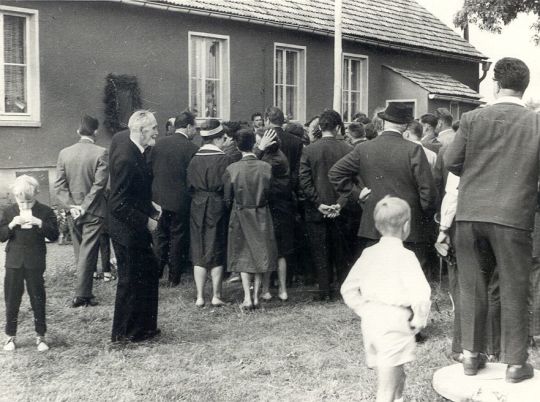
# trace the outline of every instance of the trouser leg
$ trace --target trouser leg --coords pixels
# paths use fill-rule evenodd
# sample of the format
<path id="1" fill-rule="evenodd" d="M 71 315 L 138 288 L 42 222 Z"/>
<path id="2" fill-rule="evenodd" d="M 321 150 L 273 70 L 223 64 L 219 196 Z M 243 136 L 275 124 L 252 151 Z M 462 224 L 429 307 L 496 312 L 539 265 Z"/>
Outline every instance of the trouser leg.
<path id="1" fill-rule="evenodd" d="M 343 283 L 348 274 L 351 267 L 351 254 L 349 248 L 350 243 L 348 241 L 346 233 L 344 233 L 343 228 L 345 228 L 345 222 L 339 219 L 335 219 L 326 223 L 328 228 L 329 240 L 330 267 L 335 266 L 336 277 L 339 287 Z M 333 275 L 329 278 L 332 280 Z M 330 274 L 332 274 L 332 270 L 330 270 Z"/>
<path id="2" fill-rule="evenodd" d="M 462 353 L 461 332 L 461 328 L 460 299 L 460 295 L 458 277 L 457 266 L 454 264 L 448 264 L 448 270 L 449 290 L 452 297 L 453 302 L 454 306 L 454 311 L 452 346 L 452 352 L 458 353 Z"/>
<path id="3" fill-rule="evenodd" d="M 540 335 L 540 257 L 533 257 L 532 268 L 530 278 L 530 285 L 529 308 L 529 336 L 536 336 Z"/>
<path id="4" fill-rule="evenodd" d="M 77 282 L 76 297 L 89 298 L 93 297 L 92 291 L 93 283 L 93 274 L 96 269 L 99 250 L 99 238 L 103 221 L 102 218 L 90 215 L 86 215 L 81 218 L 82 220 L 77 226 L 81 231 L 81 235 L 79 251 L 79 258 L 77 264 Z"/>
<path id="5" fill-rule="evenodd" d="M 488 310 L 486 334 L 486 352 L 491 355 L 499 355 L 501 350 L 501 308 L 500 299 L 499 276 L 498 270 L 495 270 L 488 285 Z"/>
<path id="6" fill-rule="evenodd" d="M 185 212 L 179 213 L 173 213 L 171 221 L 171 241 L 170 250 L 169 273 L 169 281 L 174 284 L 178 284 L 180 281 L 181 275 L 186 273 L 189 262 L 190 232 L 189 211 L 187 211 L 187 215 Z"/>
<path id="7" fill-rule="evenodd" d="M 99 251 L 101 256 L 101 260 L 102 272 L 106 273 L 107 272 L 111 272 L 110 261 L 111 257 L 110 242 L 110 238 L 108 234 L 103 230 L 99 237 Z"/>
<path id="8" fill-rule="evenodd" d="M 29 269 L 24 268 L 24 273 L 27 290 L 34 316 L 35 331 L 38 336 L 44 336 L 47 330 L 46 323 L 46 295 L 44 283 L 43 270 Z"/>
<path id="9" fill-rule="evenodd" d="M 158 225 L 155 236 L 155 245 L 154 249 L 158 260 L 159 266 L 159 276 L 162 277 L 165 266 L 169 263 L 170 241 L 170 226 L 171 216 L 172 212 L 168 211 L 163 211 L 162 215 L 158 221 Z"/>
<path id="10" fill-rule="evenodd" d="M 22 268 L 15 269 L 13 268 L 6 268 L 5 271 L 4 290 L 4 294 L 6 309 L 6 320 L 5 333 L 9 336 L 15 336 L 17 331 L 18 315 L 24 289 L 24 273 Z"/>
<path id="11" fill-rule="evenodd" d="M 313 262 L 316 268 L 319 291 L 323 294 L 329 294 L 330 290 L 330 268 L 328 256 L 328 244 L 327 228 L 325 222 L 309 222 L 307 225 L 307 229 L 313 258 Z"/>
<path id="12" fill-rule="evenodd" d="M 76 264 L 78 264 L 79 257 L 80 245 L 82 237 L 82 228 L 80 227 L 79 220 L 76 220 L 70 215 L 67 216 L 68 225 L 71 235 L 72 242 L 74 251 L 75 259 Z"/>

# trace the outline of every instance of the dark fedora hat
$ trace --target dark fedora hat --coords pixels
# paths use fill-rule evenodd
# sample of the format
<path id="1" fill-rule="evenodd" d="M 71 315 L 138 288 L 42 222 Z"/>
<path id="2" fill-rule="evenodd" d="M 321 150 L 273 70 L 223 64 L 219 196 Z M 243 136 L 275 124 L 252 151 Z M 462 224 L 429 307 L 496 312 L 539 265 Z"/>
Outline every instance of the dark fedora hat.
<path id="1" fill-rule="evenodd" d="M 414 119 L 412 113 L 410 106 L 406 103 L 400 102 L 392 102 L 387 106 L 386 110 L 378 113 L 378 117 L 386 121 L 387 121 L 399 124 L 405 124 L 409 123 Z"/>
<path id="2" fill-rule="evenodd" d="M 81 117 L 81 121 L 79 129 L 79 134 L 82 135 L 90 136 L 94 134 L 94 132 L 98 129 L 99 125 L 99 124 L 98 120 L 93 117 L 90 116 L 85 114 Z"/>

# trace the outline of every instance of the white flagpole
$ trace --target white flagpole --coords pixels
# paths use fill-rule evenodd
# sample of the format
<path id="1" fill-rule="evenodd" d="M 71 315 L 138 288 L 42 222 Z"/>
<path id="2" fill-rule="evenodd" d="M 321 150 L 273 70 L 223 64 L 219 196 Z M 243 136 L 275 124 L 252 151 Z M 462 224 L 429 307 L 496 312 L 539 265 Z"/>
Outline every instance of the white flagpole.
<path id="1" fill-rule="evenodd" d="M 335 22 L 334 59 L 334 86 L 333 109 L 340 113 L 342 112 L 342 107 L 341 103 L 342 95 L 342 0 L 335 0 L 335 10 L 334 14 Z"/>

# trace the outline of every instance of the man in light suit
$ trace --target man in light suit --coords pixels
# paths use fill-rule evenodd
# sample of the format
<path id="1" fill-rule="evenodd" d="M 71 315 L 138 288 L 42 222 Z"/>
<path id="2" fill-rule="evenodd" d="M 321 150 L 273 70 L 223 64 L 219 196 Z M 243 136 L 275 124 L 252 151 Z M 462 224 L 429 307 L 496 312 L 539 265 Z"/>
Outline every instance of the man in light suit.
<path id="1" fill-rule="evenodd" d="M 331 168 L 328 175 L 331 182 L 342 199 L 350 198 L 351 202 L 360 202 L 360 195 L 365 201 L 358 234 L 362 249 L 376 243 L 381 236 L 375 227 L 373 214 L 376 203 L 388 195 L 405 199 L 411 208 L 411 225 L 410 234 L 403 244 L 415 253 L 425 271 L 427 268 L 426 247 L 432 236 L 430 224 L 435 211 L 436 199 L 436 192 L 429 164 L 421 145 L 414 143 L 403 138 L 403 133 L 414 119 L 405 103 L 391 103 L 385 111 L 378 113 L 379 117 L 384 120 L 384 130 L 378 137 L 359 146 L 341 159 Z M 369 197 L 363 195 L 370 190 Z"/>
<path id="2" fill-rule="evenodd" d="M 488 304 L 488 285 L 496 274 L 499 280 L 501 311 L 501 361 L 508 364 L 506 382 L 519 382 L 532 377 L 534 373 L 533 367 L 527 362 L 528 319 L 527 302 L 532 253 L 531 233 L 533 229 L 537 198 L 540 164 L 540 115 L 526 108 L 522 100 L 523 94 L 529 83 L 529 69 L 520 59 L 504 58 L 496 63 L 494 70 L 494 93 L 496 100 L 492 105 L 466 113 L 462 116 L 458 133 L 443 156 L 446 169 L 460 177 L 456 225 L 456 249 L 461 297 L 463 363 L 465 375 L 474 375 L 485 366 L 485 333 Z"/>
<path id="3" fill-rule="evenodd" d="M 146 150 L 154 145 L 158 132 L 156 119 L 150 111 L 140 110 L 133 113 L 128 122 L 129 129 L 115 134 L 110 147 L 110 162 L 111 188 L 109 202 L 109 230 L 117 259 L 118 279 L 112 333 L 112 342 L 140 342 L 154 337 L 161 333 L 157 327 L 159 280 L 158 264 L 152 249 L 152 233 L 156 230 L 161 208 L 152 202 L 152 173 L 146 159 Z"/>
<path id="4" fill-rule="evenodd" d="M 108 179 L 108 154 L 106 149 L 95 144 L 96 135 L 99 124 L 95 118 L 85 115 L 82 119 L 78 133 L 80 137 L 79 142 L 62 150 L 59 155 L 57 165 L 57 177 L 54 185 L 57 197 L 61 204 L 70 210 L 71 229 L 77 268 L 77 285 L 72 307 L 89 306 L 97 305 L 92 293 L 93 281 L 93 273 L 96 269 L 99 247 L 99 239 L 106 211 L 106 202 L 104 194 Z"/>

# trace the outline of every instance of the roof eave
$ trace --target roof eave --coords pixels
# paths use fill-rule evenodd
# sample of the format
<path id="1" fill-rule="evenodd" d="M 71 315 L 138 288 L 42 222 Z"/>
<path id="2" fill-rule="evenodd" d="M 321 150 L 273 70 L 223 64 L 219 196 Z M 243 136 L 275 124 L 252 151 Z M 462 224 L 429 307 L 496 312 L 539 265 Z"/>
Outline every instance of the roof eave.
<path id="1" fill-rule="evenodd" d="M 110 0 L 108 1 L 168 11 L 180 12 L 187 14 L 206 16 L 230 20 L 241 21 L 245 21 L 256 24 L 282 28 L 297 31 L 317 34 L 330 37 L 334 37 L 334 32 L 322 29 L 301 27 L 296 25 L 264 20 L 258 18 L 235 16 L 226 13 L 222 13 L 214 11 L 205 11 L 199 10 L 189 7 L 171 4 L 156 3 L 148 0 Z M 343 35 L 344 39 L 365 44 L 386 48 L 438 56 L 465 61 L 480 63 L 489 58 L 482 55 L 475 56 L 475 55 L 448 52 L 385 41 L 365 37 L 348 35 Z"/>
<path id="2" fill-rule="evenodd" d="M 479 98 L 475 98 L 469 97 L 462 95 L 440 94 L 434 93 L 429 93 L 428 97 L 429 99 L 438 100 L 453 101 L 463 103 L 467 103 L 479 105 L 485 104 L 486 103 Z"/>

